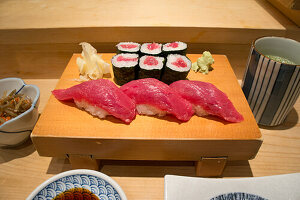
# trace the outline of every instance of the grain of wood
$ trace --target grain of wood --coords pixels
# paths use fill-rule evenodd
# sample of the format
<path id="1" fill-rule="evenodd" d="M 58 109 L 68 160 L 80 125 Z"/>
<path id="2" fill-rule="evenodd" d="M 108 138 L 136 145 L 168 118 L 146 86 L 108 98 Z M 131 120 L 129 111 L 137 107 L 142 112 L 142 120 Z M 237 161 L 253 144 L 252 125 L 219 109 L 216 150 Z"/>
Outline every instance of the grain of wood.
<path id="1" fill-rule="evenodd" d="M 225 1 L 215 0 L 209 2 L 204 0 L 198 1 L 188 0 L 190 1 L 160 1 L 156 0 L 151 2 L 144 0 L 133 3 L 129 1 L 106 1 L 100 4 L 96 0 L 67 2 L 63 1 L 21 1 L 13 0 L 15 1 L 4 1 L 0 2 L 0 44 L 10 44 L 78 43 L 83 41 L 104 43 L 108 42 L 131 41 L 143 42 L 150 41 L 164 41 L 164 42 L 181 40 L 186 42 L 197 43 L 248 44 L 255 38 L 267 35 L 282 36 L 289 36 L 295 39 L 299 39 L 299 28 L 268 3 L 262 0 L 246 0 L 242 1 L 236 0 Z M 155 10 L 155 12 L 146 12 L 142 11 L 147 7 L 148 10 Z M 134 14 L 128 15 L 128 10 Z"/>
<path id="2" fill-rule="evenodd" d="M 76 108 L 75 104 L 71 102 L 64 103 L 60 102 L 51 95 L 49 100 L 31 136 L 34 143 L 40 155 L 58 157 L 64 157 L 66 154 L 71 155 L 81 155 L 92 156 L 97 159 L 134 160 L 185 160 L 194 161 L 198 160 L 203 156 L 209 157 L 222 156 L 227 156 L 229 160 L 245 160 L 252 159 L 256 154 L 261 144 L 262 138 L 254 118 L 237 80 L 226 57 L 222 55 L 213 55 L 215 62 L 213 66 L 214 70 L 207 75 L 191 71 L 187 78 L 191 80 L 199 80 L 209 82 L 214 84 L 221 90 L 226 93 L 237 109 L 244 117 L 244 121 L 240 123 L 228 123 L 215 117 L 200 117 L 194 116 L 186 123 L 182 123 L 172 116 L 168 116 L 161 118 L 137 115 L 134 121 L 128 126 L 112 116 L 105 119 L 99 119 L 82 110 Z M 78 84 L 77 80 L 79 75 L 75 60 L 80 54 L 74 54 L 66 68 L 55 89 L 63 89 Z M 102 56 L 105 61 L 109 63 L 114 54 L 103 54 Z M 190 61 L 194 62 L 202 55 L 196 54 L 189 54 Z M 113 80 L 113 76 L 109 79 Z"/>
<path id="3" fill-rule="evenodd" d="M 59 128 L 58 136 L 69 137 L 81 137 L 83 133 L 86 137 L 113 138 L 115 137 L 128 138 L 137 138 L 141 139 L 152 138 L 160 139 L 173 138 L 173 139 L 182 137 L 181 133 L 185 133 L 185 139 L 200 138 L 214 138 L 218 139 L 223 138 L 233 138 L 237 139 L 260 138 L 260 134 L 258 130 L 253 116 L 235 76 L 226 57 L 221 55 L 213 55 L 216 61 L 214 65 L 215 70 L 211 71 L 209 75 L 205 75 L 191 71 L 187 78 L 191 80 L 199 80 L 209 82 L 214 84 L 222 91 L 226 93 L 235 106 L 238 111 L 244 116 L 245 120 L 240 123 L 225 123 L 217 118 L 210 118 L 192 117 L 188 123 L 181 123 L 171 116 L 163 119 L 146 116 L 136 116 L 136 119 L 129 125 L 122 123 L 113 117 L 109 117 L 108 120 L 101 120 L 77 108 L 72 103 L 64 104 L 55 99 L 52 94 L 50 99 L 33 133 L 33 137 L 38 136 L 45 136 L 53 134 L 53 129 Z M 74 55 L 71 59 L 63 74 L 61 79 L 55 89 L 61 89 L 68 88 L 79 83 L 74 80 L 78 78 L 78 71 L 76 63 L 76 58 L 80 55 Z M 109 63 L 113 54 L 103 54 L 103 59 Z M 189 55 L 192 62 L 195 62 L 200 55 Z M 144 127 L 143 133 L 139 131 L 141 127 Z M 199 124 L 207 124 L 204 126 L 196 126 Z M 168 126 L 168 130 L 163 129 L 164 126 Z M 80 131 L 85 129 L 85 133 Z M 78 121 L 83 122 L 78 124 Z"/>
<path id="4" fill-rule="evenodd" d="M 286 16 L 291 20 L 298 25 L 299 28 L 300 24 L 300 2 L 296 0 L 267 0 L 271 3 Z"/>
<path id="5" fill-rule="evenodd" d="M 299 98 L 292 111 L 288 116 L 286 121 L 281 126 L 270 128 L 267 127 L 259 129 L 264 137 L 264 142 L 256 158 L 250 161 L 236 161 L 228 162 L 223 175 L 226 178 L 232 177 L 236 178 L 247 177 L 257 177 L 281 174 L 295 173 L 300 171 L 300 141 L 299 137 L 300 125 L 299 115 L 300 111 L 300 100 Z M 38 185 L 54 175 L 71 169 L 71 165 L 66 158 L 52 158 L 39 156 L 32 143 L 29 141 L 18 148 L 8 149 L 0 149 L 0 199 L 7 200 L 5 199 L 16 200 L 25 199 Z M 119 161 L 120 162 L 109 163 L 100 170 L 117 181 L 125 192 L 128 198 L 134 200 L 163 200 L 164 188 L 164 174 L 170 174 L 188 176 L 195 176 L 195 168 L 185 162 L 165 165 L 161 162 L 147 163 L 141 161 L 138 165 L 130 164 Z M 56 85 L 59 79 L 26 79 L 25 82 L 29 84 L 35 84 L 40 87 L 42 96 L 40 105 L 46 105 L 51 91 Z M 40 107 L 39 111 L 43 112 L 43 107 Z"/>
<path id="6" fill-rule="evenodd" d="M 1 65 L 0 70 L 0 78 L 11 77 L 17 76 L 18 77 L 28 79 L 59 79 L 73 53 L 80 53 L 82 50 L 78 43 L 66 43 L 64 44 L 27 44 L 23 45 L 19 44 L 13 45 L 0 45 L 0 61 Z M 249 54 L 250 44 L 242 45 L 244 44 L 221 44 L 223 45 L 212 43 L 188 43 L 188 53 L 193 54 L 200 54 L 207 50 L 214 54 L 226 55 L 230 61 L 230 63 L 238 79 L 242 79 L 245 69 L 247 59 Z M 92 45 L 96 48 L 99 53 L 111 53 L 116 52 L 115 45 L 118 43 L 99 43 L 93 42 Z"/>
<path id="7" fill-rule="evenodd" d="M 219 27 L 242 28 L 256 28 L 279 29 L 284 29 L 284 26 L 276 20 L 254 0 L 246 0 L 242 1 L 236 0 L 229 0 L 225 1 L 215 0 L 207 1 L 203 0 L 195 1 L 190 0 L 186 1 L 182 1 L 178 0 L 174 1 L 170 0 L 163 1 L 155 0 L 151 1 L 143 0 L 136 2 L 127 0 L 123 1 L 103 1 L 100 3 L 96 0 L 81 1 L 77 0 L 72 2 L 60 0 L 54 2 L 50 0 L 40 1 L 34 1 L 26 0 L 24 1 L 16 0 L 10 1 L 2 1 L 0 4 L 0 29 L 15 29 L 48 28 L 91 27 L 150 26 L 163 27 L 163 26 L 186 27 Z M 131 14 L 127 14 L 129 10 Z"/>

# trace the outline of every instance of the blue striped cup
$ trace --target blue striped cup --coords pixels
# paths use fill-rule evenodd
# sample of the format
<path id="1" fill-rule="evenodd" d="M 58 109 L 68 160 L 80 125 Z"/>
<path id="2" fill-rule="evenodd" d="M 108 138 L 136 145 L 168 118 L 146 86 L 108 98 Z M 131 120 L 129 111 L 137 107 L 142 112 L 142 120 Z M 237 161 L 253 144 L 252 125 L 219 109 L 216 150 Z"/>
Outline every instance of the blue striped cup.
<path id="1" fill-rule="evenodd" d="M 299 95 L 300 91 L 300 43 L 291 39 L 280 37 L 263 37 L 254 41 L 252 44 L 248 61 L 242 84 L 242 89 L 252 111 L 257 123 L 261 125 L 274 126 L 281 124 L 293 107 Z M 284 58 L 294 63 L 291 64 L 286 64 L 282 61 L 275 61 L 273 56 Z"/>

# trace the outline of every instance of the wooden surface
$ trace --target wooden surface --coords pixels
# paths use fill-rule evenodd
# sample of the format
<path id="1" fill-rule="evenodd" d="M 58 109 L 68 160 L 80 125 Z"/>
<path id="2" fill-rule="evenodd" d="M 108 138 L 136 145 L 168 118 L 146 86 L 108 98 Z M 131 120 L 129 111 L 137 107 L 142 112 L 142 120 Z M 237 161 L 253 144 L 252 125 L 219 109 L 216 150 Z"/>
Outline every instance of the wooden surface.
<path id="1" fill-rule="evenodd" d="M 279 126 L 271 128 L 265 127 L 260 128 L 264 141 L 255 159 L 248 161 L 234 161 L 228 162 L 223 175 L 225 178 L 230 177 L 255 177 L 300 172 L 300 122 L 299 118 L 300 110 L 300 98 L 294 107 L 283 124 Z M 54 175 L 72 168 L 69 162 L 66 158 L 52 158 L 39 156 L 32 143 L 29 141 L 17 148 L 9 149 L 0 149 L 0 199 L 7 200 L 5 199 L 18 200 L 25 199 L 38 185 Z M 124 162 L 117 162 L 107 161 L 101 170 L 104 173 L 110 176 L 120 184 L 129 199 L 136 200 L 163 200 L 164 188 L 164 174 L 172 174 L 188 176 L 195 176 L 195 171 L 193 163 L 187 162 Z M 50 92 L 54 89 L 59 79 L 25 79 L 26 83 L 37 85 L 41 91 L 41 102 L 39 108 L 41 113 L 44 109 L 46 104 L 50 96 Z"/>
<path id="2" fill-rule="evenodd" d="M 15 45 L 0 45 L 0 63 L 2 64 L 0 68 L 0 78 L 3 78 L 11 76 L 16 76 L 27 79 L 59 79 L 74 52 L 80 53 L 82 49 L 78 43 L 74 44 L 55 44 Z M 233 68 L 236 75 L 239 79 L 242 79 L 250 48 L 250 44 L 222 44 L 196 43 L 188 45 L 188 52 L 196 54 L 202 53 L 207 50 L 214 54 L 219 54 L 226 55 L 230 61 L 230 63 Z M 116 43 L 92 43 L 99 53 L 104 53 L 115 52 L 115 47 Z"/>
<path id="3" fill-rule="evenodd" d="M 215 0 L 207 1 L 203 0 L 195 1 L 190 0 L 184 1 L 175 1 L 169 0 L 161 1 L 155 0 L 151 1 L 143 0 L 136 2 L 127 0 L 121 1 L 111 0 L 113 1 L 102 1 L 92 0 L 82 1 L 76 0 L 71 2 L 67 2 L 62 0 L 55 1 L 47 0 L 42 1 L 18 0 L 12 0 L 10 1 L 2 1 L 0 5 L 0 18 L 6 20 L 1 21 L 0 29 L 19 29 L 42 28 L 75 27 L 110 27 L 133 26 L 152 26 L 205 27 L 251 28 L 284 29 L 284 26 L 277 22 L 270 14 L 260 7 L 258 2 L 254 0 L 245 0 L 241 2 L 238 0 L 231 0 L 225 1 Z M 249 14 L 256 17 L 252 19 Z M 232 15 L 227 15 L 229 11 Z M 187 13 L 193 13 L 192 15 Z"/>
<path id="4" fill-rule="evenodd" d="M 160 42 L 165 41 L 182 40 L 186 42 L 197 43 L 216 43 L 247 44 L 255 38 L 265 35 L 272 35 L 296 37 L 297 33 L 299 34 L 299 28 L 276 10 L 267 2 L 263 0 L 229 0 L 225 1 L 217 0 L 207 1 L 203 0 L 195 1 L 191 0 L 183 1 L 178 0 L 174 1 L 170 0 L 161 1 L 157 0 L 152 1 L 142 0 L 137 2 L 129 1 L 99 1 L 95 0 L 81 1 L 50 1 L 12 0 L 14 1 L 1 1 L 0 6 L 0 44 L 14 44 L 77 43 L 84 41 L 99 43 L 126 41 L 126 40 L 139 42 L 154 41 Z"/>
<path id="5" fill-rule="evenodd" d="M 189 44 L 188 53 L 202 53 L 207 50 L 214 54 L 220 54 L 227 55 L 237 77 L 241 79 L 246 64 L 251 42 L 258 37 L 269 35 L 282 36 L 300 40 L 300 29 L 266 0 L 217 0 L 209 1 L 201 0 L 195 1 L 191 0 L 183 1 L 178 0 L 172 1 L 162 1 L 156 0 L 152 1 L 142 0 L 138 2 L 124 1 L 100 1 L 96 0 L 82 1 L 56 1 L 13 0 L 9 1 L 0 1 L 0 77 L 15 76 L 28 79 L 59 79 L 67 63 L 74 52 L 81 53 L 81 48 L 78 44 L 83 41 L 91 42 L 100 53 L 116 52 L 114 45 L 120 41 L 125 41 L 129 40 L 141 42 L 151 41 L 162 42 L 169 42 L 175 40 L 182 40 Z M 146 8 L 157 12 L 142 12 Z M 128 9 L 132 11 L 132 15 L 127 16 Z M 182 10 L 182 14 L 178 14 L 178 10 Z"/>
<path id="6" fill-rule="evenodd" d="M 300 2 L 295 0 L 296 1 L 290 0 L 267 0 L 271 3 L 286 16 L 295 23 L 299 26 L 300 26 Z"/>
<path id="7" fill-rule="evenodd" d="M 227 95 L 235 107 L 244 117 L 244 121 L 240 123 L 228 123 L 215 117 L 208 117 L 206 118 L 193 116 L 187 123 L 182 123 L 174 117 L 170 116 L 163 118 L 159 118 L 137 115 L 135 119 L 128 125 L 113 117 L 108 117 L 108 119 L 102 120 L 89 114 L 77 108 L 74 103 L 70 102 L 63 103 L 51 95 L 50 99 L 33 132 L 32 137 L 40 136 L 43 137 L 51 136 L 56 137 L 76 137 L 89 138 L 93 137 L 113 139 L 118 138 L 143 139 L 194 139 L 198 138 L 207 139 L 259 139 L 261 136 L 251 111 L 236 78 L 226 57 L 222 55 L 213 55 L 215 62 L 213 65 L 214 69 L 207 75 L 196 73 L 191 70 L 187 78 L 190 80 L 196 80 L 208 82 L 213 84 Z M 79 72 L 75 61 L 80 54 L 73 55 L 64 72 L 56 88 L 57 89 L 65 89 L 78 84 Z M 102 54 L 102 57 L 108 64 L 114 54 Z M 202 55 L 190 54 L 188 56 L 193 63 Z M 113 80 L 113 77 L 108 79 Z"/>
<path id="8" fill-rule="evenodd" d="M 193 116 L 188 122 L 183 123 L 172 116 L 167 116 L 163 118 L 137 115 L 135 119 L 128 125 L 111 116 L 103 120 L 93 116 L 88 113 L 77 108 L 73 102 L 60 102 L 52 94 L 31 135 L 33 143 L 41 156 L 64 157 L 67 155 L 80 155 L 92 156 L 98 159 L 131 160 L 177 160 L 197 161 L 203 156 L 208 157 L 223 156 L 228 157 L 228 160 L 247 160 L 253 158 L 256 154 L 262 142 L 261 134 L 256 123 L 252 113 L 234 74 L 225 55 L 213 55 L 215 62 L 213 66 L 214 70 L 207 75 L 191 71 L 187 78 L 191 80 L 199 80 L 212 83 L 222 91 L 226 93 L 236 108 L 244 117 L 244 121 L 240 123 L 229 123 L 216 117 L 211 116 L 207 117 L 201 117 Z M 80 55 L 74 54 L 64 72 L 56 88 L 61 89 L 68 88 L 79 83 L 74 79 L 78 79 L 78 68 L 76 64 L 76 58 Z M 202 55 L 196 54 L 189 54 L 188 56 L 193 63 Z M 103 54 L 103 59 L 109 63 L 114 54 Z"/>
<path id="9" fill-rule="evenodd" d="M 0 24 L 0 78 L 15 76 L 24 78 L 27 83 L 37 85 L 41 91 L 41 102 L 38 110 L 42 112 L 66 65 L 74 52 L 81 52 L 78 42 L 88 41 L 97 47 L 99 52 L 115 52 L 112 40 L 133 39 L 153 40 L 157 41 L 185 39 L 189 42 L 190 53 L 201 53 L 205 50 L 209 50 L 215 54 L 226 54 L 238 79 L 242 80 L 251 41 L 259 36 L 270 35 L 282 35 L 300 40 L 299 28 L 279 11 L 265 0 L 254 0 L 238 1 L 238 5 L 230 3 L 234 1 L 216 1 L 220 5 L 210 4 L 204 0 L 198 2 L 205 2 L 205 8 L 198 6 L 196 10 L 203 9 L 208 12 L 188 12 L 188 16 L 178 14 L 169 12 L 163 17 L 137 17 L 133 20 L 127 20 L 126 23 L 135 23 L 135 20 L 154 23 L 159 27 L 166 27 L 171 29 L 137 32 L 142 29 L 120 29 L 90 27 L 77 29 L 69 25 L 76 20 L 76 27 L 84 26 L 89 23 L 93 24 L 102 23 L 111 23 L 112 21 L 104 18 L 112 14 L 116 23 L 124 22 L 126 17 L 115 14 L 114 10 L 125 8 L 126 1 L 106 1 L 110 6 L 114 3 L 119 5 L 113 7 L 113 11 L 101 8 L 102 4 L 96 5 L 86 1 L 72 1 L 71 7 L 68 1 L 51 1 L 16 0 L 12 1 L 1 1 Z M 300 119 L 300 99 L 299 99 L 283 124 L 276 127 L 260 127 L 264 141 L 255 159 L 248 161 L 229 161 L 223 174 L 224 177 L 255 177 L 300 172 Z M 39 156 L 32 143 L 29 141 L 20 147 L 11 149 L 0 149 L 0 199 L 24 199 L 41 183 L 56 174 L 72 169 L 68 159 L 44 157 Z M 130 200 L 162 200 L 164 192 L 164 174 L 172 174 L 190 176 L 195 176 L 194 163 L 188 162 L 135 162 L 127 161 L 117 162 L 107 161 L 101 170 L 119 183 Z M 166 24 L 160 24 L 161 21 L 182 24 L 193 22 L 198 28 L 175 34 L 179 27 L 170 27 Z M 134 9 L 142 8 L 144 4 L 141 0 L 139 4 L 131 5 Z M 200 15 L 204 16 L 191 21 L 182 19 Z M 154 8 L 163 1 L 151 1 Z M 186 4 L 183 9 L 189 9 L 195 4 Z M 226 25 L 225 29 L 210 29 L 215 26 L 222 27 Z M 248 9 L 249 2 L 256 9 Z M 209 24 L 208 27 L 199 27 L 205 23 Z M 142 12 L 138 11 L 134 16 L 140 16 Z M 169 7 L 163 3 L 164 11 Z M 227 10 L 234 11 L 232 17 Z M 55 4 L 53 7 L 47 4 Z M 232 27 L 242 27 L 240 28 L 227 28 Z M 147 4 L 151 2 L 144 0 Z M 103 42 L 106 38 L 110 40 Z"/>

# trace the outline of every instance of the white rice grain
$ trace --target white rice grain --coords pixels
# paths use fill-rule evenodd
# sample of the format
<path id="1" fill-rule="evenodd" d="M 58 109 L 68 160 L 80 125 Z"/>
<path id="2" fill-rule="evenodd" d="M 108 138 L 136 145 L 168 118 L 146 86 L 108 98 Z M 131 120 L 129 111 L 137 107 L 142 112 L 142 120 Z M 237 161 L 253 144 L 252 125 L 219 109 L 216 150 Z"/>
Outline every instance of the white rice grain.
<path id="1" fill-rule="evenodd" d="M 136 105 L 137 112 L 141 115 L 158 115 L 160 117 L 164 116 L 168 113 L 165 111 L 163 111 L 153 106 L 145 104 L 140 104 Z"/>
<path id="2" fill-rule="evenodd" d="M 104 118 L 108 115 L 110 114 L 106 111 L 98 107 L 94 106 L 90 104 L 85 101 L 74 101 L 77 106 L 81 109 L 83 109 L 95 116 L 96 116 L 102 119 L 103 118 Z"/>

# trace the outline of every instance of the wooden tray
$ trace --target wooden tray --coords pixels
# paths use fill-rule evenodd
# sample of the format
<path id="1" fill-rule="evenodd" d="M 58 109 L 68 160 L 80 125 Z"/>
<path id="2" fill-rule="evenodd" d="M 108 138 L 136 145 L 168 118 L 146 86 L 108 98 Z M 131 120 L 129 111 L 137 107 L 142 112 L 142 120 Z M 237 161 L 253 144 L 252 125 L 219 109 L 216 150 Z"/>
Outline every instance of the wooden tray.
<path id="1" fill-rule="evenodd" d="M 216 117 L 201 117 L 193 116 L 187 123 L 182 123 L 171 116 L 161 118 L 137 115 L 135 120 L 128 126 L 119 120 L 111 116 L 103 120 L 92 116 L 86 112 L 75 107 L 74 102 L 63 103 L 55 99 L 52 94 L 31 135 L 32 140 L 40 156 L 63 157 L 68 156 L 74 168 L 82 167 L 91 168 L 97 168 L 96 159 L 135 160 L 151 160 L 198 161 L 198 169 L 202 168 L 204 173 L 205 166 L 220 165 L 208 174 L 215 175 L 220 174 L 227 160 L 248 160 L 254 158 L 260 147 L 262 142 L 261 134 L 246 100 L 226 56 L 222 55 L 213 55 L 215 60 L 214 69 L 207 75 L 191 71 L 187 78 L 191 80 L 198 80 L 213 83 L 221 90 L 226 93 L 238 111 L 244 116 L 245 120 L 240 123 L 228 123 Z M 78 84 L 75 80 L 79 77 L 76 60 L 79 55 L 74 53 L 55 89 L 63 89 Z M 103 59 L 109 63 L 114 54 L 103 54 Z M 194 63 L 200 55 L 190 54 L 188 56 Z"/>

